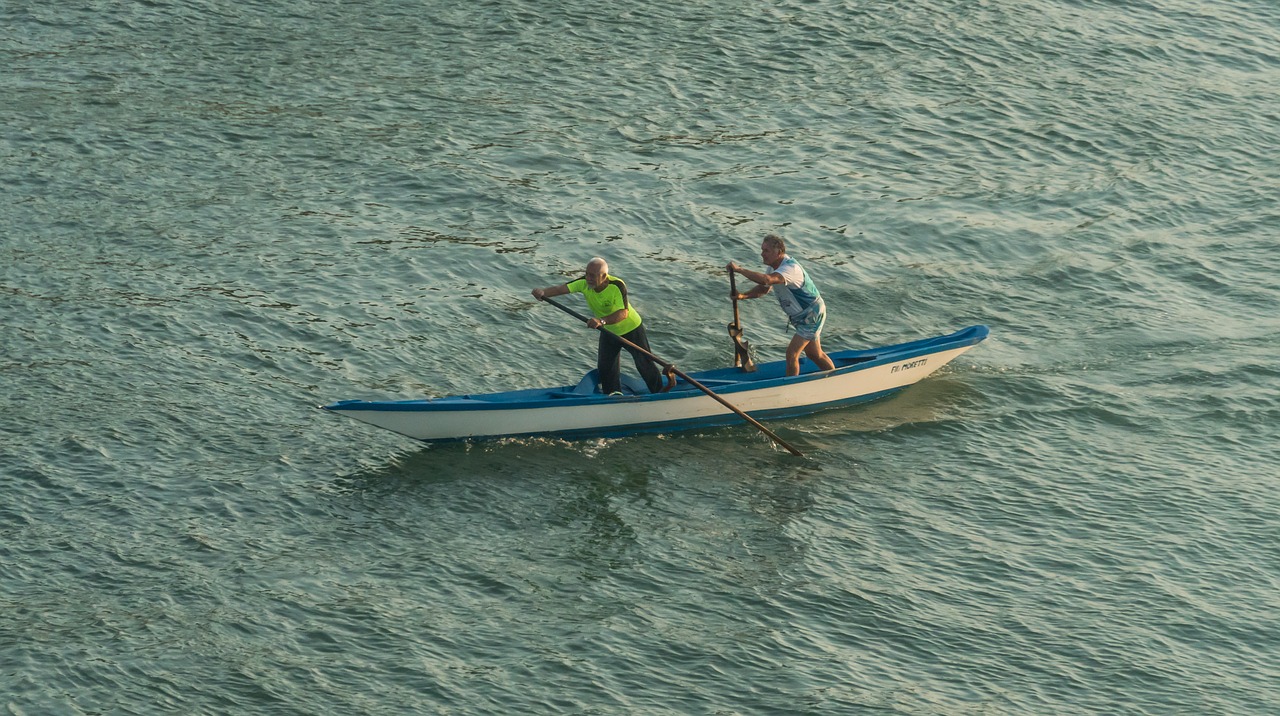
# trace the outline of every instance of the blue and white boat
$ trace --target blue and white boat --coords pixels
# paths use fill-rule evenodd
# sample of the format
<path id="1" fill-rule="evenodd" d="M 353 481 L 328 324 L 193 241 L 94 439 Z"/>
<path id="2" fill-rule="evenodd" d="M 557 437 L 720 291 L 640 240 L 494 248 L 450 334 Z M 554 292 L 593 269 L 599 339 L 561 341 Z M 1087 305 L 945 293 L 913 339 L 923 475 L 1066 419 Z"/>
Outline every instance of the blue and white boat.
<path id="1" fill-rule="evenodd" d="M 569 439 L 625 436 L 640 433 L 661 433 L 744 423 L 742 418 L 682 378 L 666 393 L 649 394 L 643 384 L 624 373 L 624 397 L 611 397 L 598 393 L 596 371 L 592 370 L 577 385 L 425 399 L 386 401 L 346 400 L 319 407 L 325 410 L 426 442 L 476 441 L 518 437 L 551 437 Z M 881 398 L 920 381 L 988 337 L 988 327 L 975 325 L 950 334 L 873 349 L 828 352 L 836 367 L 823 372 L 810 362 L 802 359 L 800 376 L 785 376 L 785 361 L 758 364 L 755 373 L 731 367 L 686 374 L 758 421 L 793 417 Z"/>

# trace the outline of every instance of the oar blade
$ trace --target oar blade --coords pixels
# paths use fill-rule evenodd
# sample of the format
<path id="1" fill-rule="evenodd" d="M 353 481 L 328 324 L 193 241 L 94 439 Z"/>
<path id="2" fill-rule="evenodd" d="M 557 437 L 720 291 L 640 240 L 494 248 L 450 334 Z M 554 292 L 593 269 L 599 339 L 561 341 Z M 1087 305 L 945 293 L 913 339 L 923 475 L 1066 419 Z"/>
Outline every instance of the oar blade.
<path id="1" fill-rule="evenodd" d="M 734 342 L 734 366 L 745 372 L 755 372 L 757 369 L 752 354 L 752 350 L 749 341 L 743 338 L 741 328 L 733 324 L 728 325 L 729 334 Z"/>

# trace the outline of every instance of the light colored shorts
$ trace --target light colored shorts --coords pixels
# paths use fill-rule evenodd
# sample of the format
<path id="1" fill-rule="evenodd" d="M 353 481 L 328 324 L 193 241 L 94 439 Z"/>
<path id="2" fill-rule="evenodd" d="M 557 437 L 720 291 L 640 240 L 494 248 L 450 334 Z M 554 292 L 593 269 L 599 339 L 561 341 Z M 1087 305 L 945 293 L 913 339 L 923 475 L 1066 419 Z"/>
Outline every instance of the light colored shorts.
<path id="1" fill-rule="evenodd" d="M 808 311 L 798 319 L 791 319 L 790 323 L 800 337 L 810 341 L 817 340 L 825 324 L 826 317 L 825 306 L 820 304 L 816 304 Z"/>

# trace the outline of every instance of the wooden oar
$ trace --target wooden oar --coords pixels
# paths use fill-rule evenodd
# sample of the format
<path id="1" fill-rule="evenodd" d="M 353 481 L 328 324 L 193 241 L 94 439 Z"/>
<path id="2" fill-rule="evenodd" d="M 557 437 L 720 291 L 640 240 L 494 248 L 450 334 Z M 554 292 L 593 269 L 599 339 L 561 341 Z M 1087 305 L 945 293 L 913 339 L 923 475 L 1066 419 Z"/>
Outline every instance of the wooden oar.
<path id="1" fill-rule="evenodd" d="M 733 323 L 729 324 L 728 329 L 729 334 L 733 340 L 735 349 L 734 364 L 745 372 L 753 372 L 757 369 L 750 354 L 750 345 L 744 338 L 739 316 L 738 300 L 737 296 L 735 274 L 733 270 L 728 270 L 730 280 L 733 311 Z"/>
<path id="2" fill-rule="evenodd" d="M 802 453 L 756 420 L 677 368 L 671 363 L 660 358 L 651 352 L 636 344 L 616 334 L 610 334 L 625 345 L 639 351 L 665 368 L 669 371 L 674 373 L 751 424 L 775 442 L 797 457 L 803 457 Z M 541 299 L 585 323 L 591 319 L 553 300 L 549 296 Z M 601 328 L 596 330 L 605 330 Z"/>

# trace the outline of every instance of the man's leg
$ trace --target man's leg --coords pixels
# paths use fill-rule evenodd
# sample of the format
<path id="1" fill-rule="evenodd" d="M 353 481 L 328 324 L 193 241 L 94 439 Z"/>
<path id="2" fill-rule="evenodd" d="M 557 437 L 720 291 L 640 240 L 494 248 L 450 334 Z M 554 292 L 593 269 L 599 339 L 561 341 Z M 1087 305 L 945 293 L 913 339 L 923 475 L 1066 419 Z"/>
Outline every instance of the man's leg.
<path id="1" fill-rule="evenodd" d="M 663 385 L 661 374 L 657 365 L 653 360 L 643 353 L 627 346 L 628 351 L 632 354 L 636 367 L 646 384 L 650 393 L 657 393 L 661 392 Z M 626 339 L 646 350 L 651 351 L 647 340 L 647 336 L 643 324 L 625 335 Z"/>
<path id="2" fill-rule="evenodd" d="M 804 349 L 806 356 L 818 366 L 820 370 L 831 370 L 835 367 L 833 361 L 826 355 L 821 346 L 820 341 L 820 336 L 816 336 Z"/>
<path id="3" fill-rule="evenodd" d="M 799 374 L 799 357 L 810 341 L 797 334 L 792 337 L 786 351 L 786 376 L 794 376 Z"/>
<path id="4" fill-rule="evenodd" d="M 613 335 L 604 330 L 600 330 L 599 335 L 597 368 L 601 386 L 601 392 L 606 395 L 615 392 L 620 392 L 620 352 L 622 345 Z"/>

